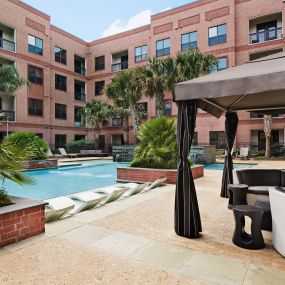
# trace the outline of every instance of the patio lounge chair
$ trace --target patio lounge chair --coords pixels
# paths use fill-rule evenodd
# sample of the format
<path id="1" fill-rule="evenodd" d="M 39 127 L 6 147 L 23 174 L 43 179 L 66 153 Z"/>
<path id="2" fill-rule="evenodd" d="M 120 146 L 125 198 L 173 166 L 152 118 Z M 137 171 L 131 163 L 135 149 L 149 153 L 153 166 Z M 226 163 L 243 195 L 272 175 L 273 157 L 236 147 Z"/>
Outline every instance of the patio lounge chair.
<path id="1" fill-rule="evenodd" d="M 59 151 L 62 157 L 68 157 L 72 158 L 73 157 L 77 157 L 78 154 L 74 153 L 70 153 L 68 154 L 65 150 L 64 148 L 58 148 Z"/>
<path id="2" fill-rule="evenodd" d="M 47 155 L 50 159 L 50 157 L 54 157 L 54 155 L 49 147 L 47 151 Z"/>
<path id="3" fill-rule="evenodd" d="M 123 185 L 129 189 L 129 190 L 125 192 L 122 196 L 125 197 L 127 197 L 135 195 L 139 193 L 146 187 L 150 184 L 148 183 L 141 184 L 135 183 L 127 183 Z"/>
<path id="4" fill-rule="evenodd" d="M 249 157 L 249 148 L 247 147 L 241 147 L 240 150 L 240 154 L 236 156 L 238 157 L 236 158 L 244 159 L 248 159 Z"/>
<path id="5" fill-rule="evenodd" d="M 104 199 L 106 198 L 106 195 L 104 194 L 100 194 L 89 191 L 85 191 L 87 192 L 83 192 L 75 193 L 68 196 L 75 202 L 75 207 L 67 214 L 69 214 L 73 215 L 83 211 L 88 210 L 93 208 L 98 204 Z"/>
<path id="6" fill-rule="evenodd" d="M 48 203 L 48 204 L 45 209 L 45 221 L 48 222 L 54 221 L 60 218 L 61 218 L 75 207 L 75 204 L 73 200 L 67 197 L 56 197 L 58 198 L 54 198 L 47 200 L 44 201 Z"/>
<path id="7" fill-rule="evenodd" d="M 144 190 L 140 192 L 142 193 L 147 192 L 157 187 L 161 186 L 167 181 L 167 177 L 160 179 L 158 179 L 153 182 L 148 186 L 143 189 Z"/>
<path id="8" fill-rule="evenodd" d="M 100 205 L 104 205 L 105 204 L 110 203 L 120 198 L 123 194 L 129 190 L 129 188 L 123 186 L 113 185 L 114 186 L 109 186 L 97 189 L 91 190 L 92 192 L 96 193 L 103 194 L 107 195 L 107 198 L 101 201 L 100 204 Z"/>

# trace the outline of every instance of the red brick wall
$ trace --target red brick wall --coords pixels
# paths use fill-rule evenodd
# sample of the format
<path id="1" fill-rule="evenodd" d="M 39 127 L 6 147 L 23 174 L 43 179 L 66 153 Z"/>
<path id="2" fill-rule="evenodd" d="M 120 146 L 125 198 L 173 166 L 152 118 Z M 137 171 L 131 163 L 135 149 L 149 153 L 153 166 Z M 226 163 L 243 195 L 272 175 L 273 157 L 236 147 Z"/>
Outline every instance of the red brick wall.
<path id="1" fill-rule="evenodd" d="M 124 168 L 117 168 L 117 180 L 120 181 L 126 181 L 147 182 L 152 182 L 156 180 L 157 179 L 159 179 L 167 177 L 167 179 L 166 183 L 173 184 L 177 183 L 176 182 L 176 170 L 163 170 L 155 169 L 137 168 L 133 168 L 128 167 Z M 193 166 L 192 169 L 193 179 L 198 178 L 203 176 L 204 174 L 204 167 L 202 166 Z"/>
<path id="2" fill-rule="evenodd" d="M 25 170 L 26 169 L 39 169 L 54 168 L 58 167 L 58 160 L 54 159 L 50 160 L 45 160 L 37 161 L 35 160 L 26 162 Z"/>
<path id="3" fill-rule="evenodd" d="M 14 212 L 0 215 L 0 248 L 15 243 L 19 241 L 45 232 L 45 206 L 38 206 L 29 209 L 21 210 Z"/>

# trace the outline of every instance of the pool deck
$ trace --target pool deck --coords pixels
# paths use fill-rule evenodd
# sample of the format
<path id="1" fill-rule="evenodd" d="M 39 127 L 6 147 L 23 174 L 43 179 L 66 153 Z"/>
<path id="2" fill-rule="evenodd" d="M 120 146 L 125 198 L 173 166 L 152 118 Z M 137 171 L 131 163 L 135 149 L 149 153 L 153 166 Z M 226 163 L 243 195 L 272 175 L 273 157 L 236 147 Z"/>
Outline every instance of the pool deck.
<path id="1" fill-rule="evenodd" d="M 200 239 L 191 240 L 177 236 L 173 229 L 174 185 L 168 185 L 152 191 L 115 202 L 103 207 L 84 212 L 73 217 L 47 225 L 46 233 L 0 250 L 0 284 L 103 284 L 120 284 L 125 285 L 132 284 L 167 284 L 209 284 L 278 285 L 285 284 L 285 259 L 278 254 L 272 247 L 272 236 L 270 232 L 263 232 L 267 248 L 261 250 L 253 251 L 242 249 L 233 245 L 231 240 L 234 226 L 234 219 L 231 211 L 227 209 L 227 199 L 223 199 L 219 196 L 222 171 L 209 170 L 205 172 L 205 176 L 195 181 L 203 226 L 203 234 Z M 284 168 L 285 162 L 263 162 L 257 167 Z"/>

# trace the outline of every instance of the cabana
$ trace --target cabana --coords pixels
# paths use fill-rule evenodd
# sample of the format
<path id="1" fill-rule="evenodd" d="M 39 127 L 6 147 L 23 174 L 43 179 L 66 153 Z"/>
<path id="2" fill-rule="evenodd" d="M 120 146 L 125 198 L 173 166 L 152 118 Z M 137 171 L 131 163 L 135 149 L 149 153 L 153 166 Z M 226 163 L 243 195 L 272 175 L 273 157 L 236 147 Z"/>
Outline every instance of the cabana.
<path id="1" fill-rule="evenodd" d="M 195 187 L 190 167 L 187 159 L 189 155 L 195 128 L 197 109 L 199 108 L 209 113 L 218 118 L 225 113 L 225 127 L 227 146 L 221 191 L 221 197 L 228 197 L 228 192 L 227 185 L 233 182 L 233 165 L 231 153 L 235 139 L 238 123 L 238 117 L 236 111 L 243 110 L 266 114 L 271 114 L 275 112 L 285 112 L 285 53 L 282 52 L 271 56 L 266 57 L 216 73 L 211 74 L 175 85 L 174 100 L 178 105 L 177 137 L 179 152 L 179 161 L 177 171 L 177 178 L 175 202 L 175 230 L 178 235 L 190 238 L 197 238 L 202 230 L 201 221 Z"/>

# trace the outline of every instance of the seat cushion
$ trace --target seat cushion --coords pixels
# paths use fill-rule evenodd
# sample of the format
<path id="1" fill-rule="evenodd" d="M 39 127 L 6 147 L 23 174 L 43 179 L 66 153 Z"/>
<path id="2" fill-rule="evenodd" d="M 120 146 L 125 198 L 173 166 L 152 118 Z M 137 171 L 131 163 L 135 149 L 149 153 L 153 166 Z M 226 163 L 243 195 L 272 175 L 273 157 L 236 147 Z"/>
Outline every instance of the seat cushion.
<path id="1" fill-rule="evenodd" d="M 259 195 L 269 195 L 269 187 L 267 186 L 251 186 L 249 187 L 248 188 L 248 193 Z"/>

